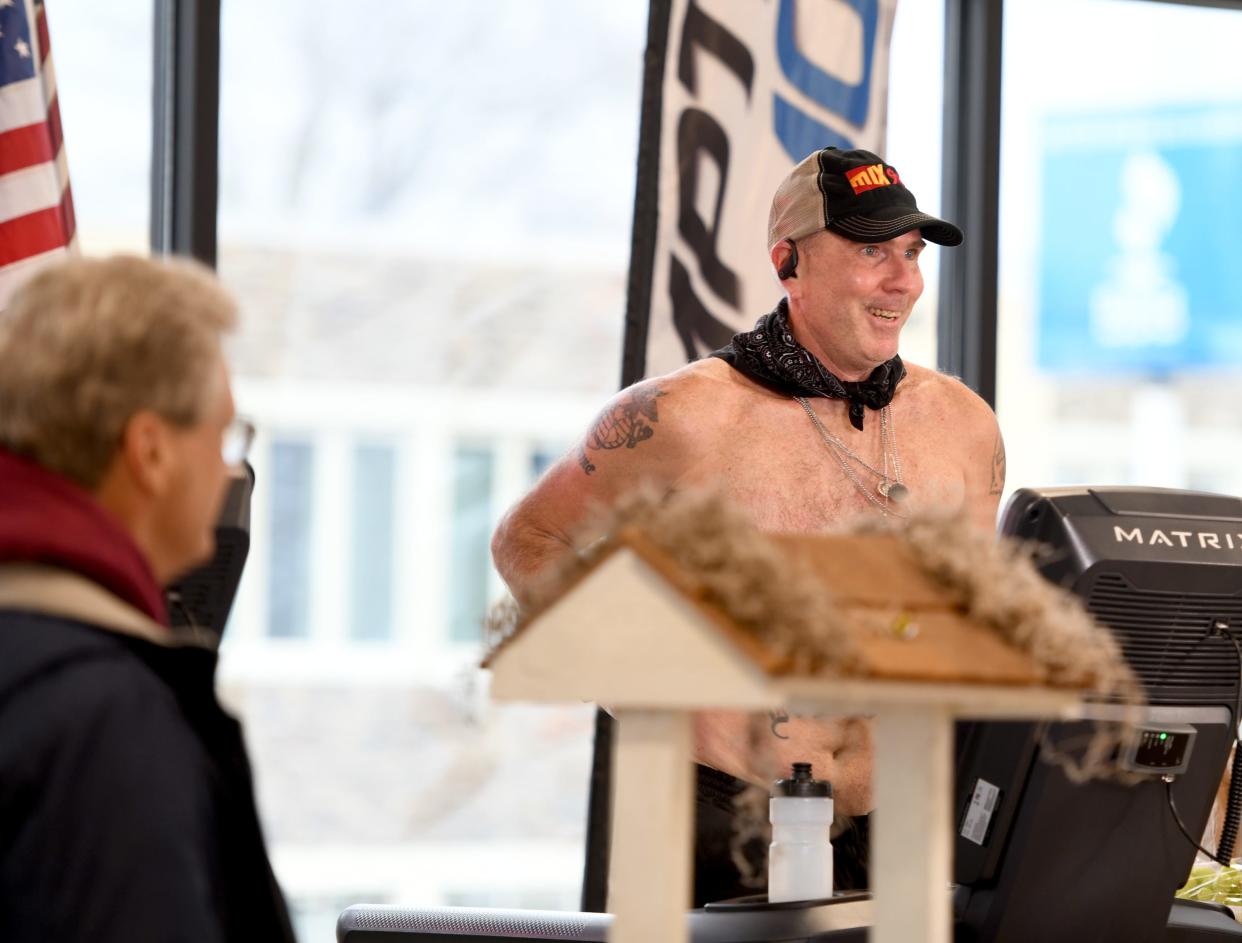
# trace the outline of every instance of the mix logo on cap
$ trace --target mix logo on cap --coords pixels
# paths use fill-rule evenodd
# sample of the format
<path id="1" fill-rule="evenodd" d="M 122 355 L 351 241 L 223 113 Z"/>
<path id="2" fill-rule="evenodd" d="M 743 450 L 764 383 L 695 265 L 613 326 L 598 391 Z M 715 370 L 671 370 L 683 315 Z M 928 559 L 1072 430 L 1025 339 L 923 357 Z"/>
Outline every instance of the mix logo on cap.
<path id="1" fill-rule="evenodd" d="M 901 182 L 896 170 L 883 164 L 878 163 L 846 171 L 845 175 L 856 195 L 872 189 Z"/>

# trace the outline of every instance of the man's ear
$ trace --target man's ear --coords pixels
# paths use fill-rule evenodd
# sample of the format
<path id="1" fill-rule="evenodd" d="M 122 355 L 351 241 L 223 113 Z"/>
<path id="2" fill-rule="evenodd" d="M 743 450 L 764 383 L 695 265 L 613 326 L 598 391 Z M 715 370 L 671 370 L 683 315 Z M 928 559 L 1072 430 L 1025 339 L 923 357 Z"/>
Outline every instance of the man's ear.
<path id="1" fill-rule="evenodd" d="M 797 278 L 796 270 L 798 263 L 797 247 L 793 240 L 785 239 L 773 246 L 770 252 L 770 259 L 779 279 L 783 284 L 788 280 Z"/>
<path id="2" fill-rule="evenodd" d="M 143 493 L 152 494 L 163 493 L 171 477 L 173 453 L 170 428 L 166 421 L 151 410 L 141 410 L 130 417 L 124 426 L 120 446 L 120 457 L 136 488 Z"/>

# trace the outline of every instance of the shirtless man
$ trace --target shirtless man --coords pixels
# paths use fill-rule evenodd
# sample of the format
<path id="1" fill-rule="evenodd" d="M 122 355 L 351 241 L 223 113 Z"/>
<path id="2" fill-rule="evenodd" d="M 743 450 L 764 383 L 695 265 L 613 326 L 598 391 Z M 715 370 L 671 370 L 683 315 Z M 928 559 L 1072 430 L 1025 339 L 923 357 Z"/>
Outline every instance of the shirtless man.
<path id="1" fill-rule="evenodd" d="M 667 489 L 710 484 L 748 511 L 758 528 L 775 532 L 823 532 L 861 515 L 907 516 L 913 509 L 961 510 L 981 527 L 994 528 L 1006 461 L 997 423 L 989 406 L 959 381 L 898 358 L 899 335 L 924 287 L 918 260 L 928 241 L 957 246 L 963 237 L 955 226 L 920 212 L 896 171 L 873 153 L 824 148 L 798 164 L 774 195 L 769 224 L 768 251 L 787 298 L 716 355 L 625 389 L 609 402 L 579 445 L 555 464 L 502 521 L 492 541 L 496 566 L 520 602 L 534 578 L 552 559 L 573 549 L 571 536 L 594 502 L 611 502 L 643 481 Z M 837 812 L 853 816 L 871 810 L 872 741 L 866 721 L 773 717 L 774 749 L 752 751 L 747 716 L 726 711 L 701 715 L 696 725 L 696 760 L 750 782 L 768 785 L 796 760 L 811 760 L 817 776 L 832 780 Z"/>

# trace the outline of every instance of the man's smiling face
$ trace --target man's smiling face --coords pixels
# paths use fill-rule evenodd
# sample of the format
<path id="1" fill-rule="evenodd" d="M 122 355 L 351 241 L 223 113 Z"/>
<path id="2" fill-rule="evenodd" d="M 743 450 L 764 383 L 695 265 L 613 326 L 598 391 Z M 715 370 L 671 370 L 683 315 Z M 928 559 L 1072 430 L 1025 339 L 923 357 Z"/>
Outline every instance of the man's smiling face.
<path id="1" fill-rule="evenodd" d="M 884 242 L 872 244 L 855 242 L 825 230 L 799 240 L 797 278 L 784 283 L 791 296 L 792 320 L 800 341 L 821 359 L 826 367 L 845 380 L 863 379 L 875 367 L 897 355 L 899 335 L 924 287 L 918 259 L 925 245 L 918 229 Z"/>

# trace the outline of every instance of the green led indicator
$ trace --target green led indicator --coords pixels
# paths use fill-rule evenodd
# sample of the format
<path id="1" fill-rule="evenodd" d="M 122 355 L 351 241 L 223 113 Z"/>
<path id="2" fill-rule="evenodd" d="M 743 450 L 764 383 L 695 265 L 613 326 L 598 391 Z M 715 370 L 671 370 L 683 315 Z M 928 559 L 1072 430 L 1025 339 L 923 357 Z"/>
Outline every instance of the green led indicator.
<path id="1" fill-rule="evenodd" d="M 1162 731 L 1158 736 L 1159 740 L 1163 741 L 1168 739 L 1168 734 Z"/>

